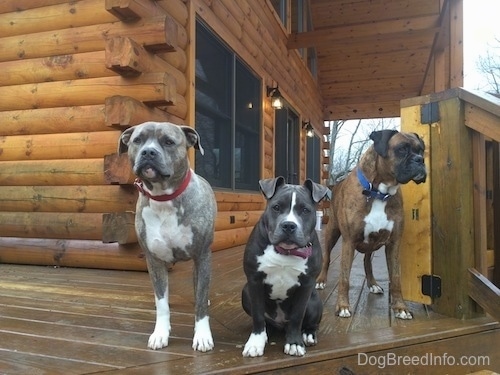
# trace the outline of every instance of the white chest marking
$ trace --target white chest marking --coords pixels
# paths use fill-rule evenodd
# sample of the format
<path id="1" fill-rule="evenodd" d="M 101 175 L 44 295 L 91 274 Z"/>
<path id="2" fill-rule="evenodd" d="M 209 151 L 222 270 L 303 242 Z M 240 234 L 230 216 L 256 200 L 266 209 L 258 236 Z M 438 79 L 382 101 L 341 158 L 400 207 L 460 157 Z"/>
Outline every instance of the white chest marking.
<path id="1" fill-rule="evenodd" d="M 174 260 L 172 248 L 183 249 L 192 244 L 193 240 L 193 234 L 191 227 L 178 223 L 178 209 L 174 207 L 171 202 L 158 202 L 150 201 L 150 206 L 144 207 L 142 213 L 142 217 L 145 223 L 146 238 L 148 249 L 159 258 L 170 263 Z"/>
<path id="2" fill-rule="evenodd" d="M 394 224 L 394 220 L 389 220 L 385 212 L 386 202 L 379 200 L 375 199 L 373 201 L 371 209 L 367 216 L 364 219 L 365 223 L 364 234 L 364 242 L 368 243 L 368 237 L 370 233 L 374 232 L 378 232 L 384 229 L 390 232 L 392 231 Z"/>
<path id="3" fill-rule="evenodd" d="M 263 282 L 271 286 L 271 293 L 270 298 L 274 300 L 283 300 L 287 298 L 287 292 L 291 287 L 300 285 L 298 278 L 299 276 L 307 271 L 307 260 L 300 257 L 278 254 L 274 249 L 272 245 L 269 245 L 264 251 L 263 255 L 256 257 L 259 264 L 257 271 L 265 272 L 266 276 Z"/>

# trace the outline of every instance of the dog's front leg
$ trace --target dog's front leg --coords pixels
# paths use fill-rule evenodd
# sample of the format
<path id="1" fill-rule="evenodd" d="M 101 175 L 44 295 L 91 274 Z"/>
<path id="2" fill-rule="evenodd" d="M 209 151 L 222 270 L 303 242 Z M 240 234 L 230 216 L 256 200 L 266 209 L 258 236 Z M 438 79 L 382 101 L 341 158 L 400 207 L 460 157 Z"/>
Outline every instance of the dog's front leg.
<path id="1" fill-rule="evenodd" d="M 207 247 L 206 251 L 203 251 L 202 255 L 194 259 L 194 280 L 195 306 L 195 321 L 194 334 L 192 348 L 199 351 L 204 352 L 211 351 L 214 347 L 214 343 L 209 323 L 208 306 L 208 298 L 211 273 L 211 251 Z"/>
<path id="2" fill-rule="evenodd" d="M 349 301 L 350 275 L 354 256 L 355 248 L 353 242 L 345 239 L 342 244 L 342 251 L 340 269 L 337 304 L 336 306 L 336 310 L 339 316 L 347 318 L 351 316 Z"/>
<path id="3" fill-rule="evenodd" d="M 306 310 L 314 285 L 312 280 L 310 286 L 304 285 L 297 289 L 293 297 L 294 303 L 289 313 L 289 320 L 286 326 L 286 333 L 285 338 L 286 342 L 284 348 L 284 353 L 293 356 L 304 356 L 306 352 L 304 340 L 302 333 L 302 326 Z"/>
<path id="4" fill-rule="evenodd" d="M 243 291 L 243 296 L 242 296 L 244 305 L 249 306 L 253 324 L 252 332 L 244 347 L 242 354 L 245 357 L 253 357 L 262 356 L 264 353 L 264 349 L 268 339 L 265 320 L 265 307 L 264 303 L 265 291 L 264 286 L 262 282 L 250 281 L 245 287 Z"/>
<path id="5" fill-rule="evenodd" d="M 411 313 L 408 309 L 403 299 L 401 289 L 401 279 L 399 253 L 399 240 L 397 241 L 387 243 L 385 247 L 387 265 L 390 283 L 389 290 L 390 288 L 391 306 L 394 312 L 396 318 L 408 320 L 413 318 Z"/>
<path id="6" fill-rule="evenodd" d="M 169 336 L 171 330 L 170 319 L 168 280 L 168 271 L 165 263 L 149 253 L 149 251 L 146 251 L 146 255 L 147 265 L 155 296 L 156 314 L 156 321 L 154 330 L 148 341 L 148 348 L 156 350 L 168 346 Z"/>

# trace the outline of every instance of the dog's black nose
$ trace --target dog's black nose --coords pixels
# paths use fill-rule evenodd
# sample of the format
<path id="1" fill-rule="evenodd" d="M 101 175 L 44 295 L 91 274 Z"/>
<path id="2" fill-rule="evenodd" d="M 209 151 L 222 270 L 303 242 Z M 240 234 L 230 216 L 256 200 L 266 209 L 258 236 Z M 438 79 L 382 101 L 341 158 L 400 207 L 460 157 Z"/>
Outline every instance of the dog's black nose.
<path id="1" fill-rule="evenodd" d="M 293 222 L 289 221 L 285 221 L 287 222 L 283 222 L 281 225 L 282 230 L 287 233 L 293 233 L 297 228 L 297 224 Z"/>
<path id="2" fill-rule="evenodd" d="M 143 157 L 147 157 L 151 159 L 153 159 L 157 156 L 158 152 L 154 149 L 146 149 L 142 150 L 141 154 Z"/>

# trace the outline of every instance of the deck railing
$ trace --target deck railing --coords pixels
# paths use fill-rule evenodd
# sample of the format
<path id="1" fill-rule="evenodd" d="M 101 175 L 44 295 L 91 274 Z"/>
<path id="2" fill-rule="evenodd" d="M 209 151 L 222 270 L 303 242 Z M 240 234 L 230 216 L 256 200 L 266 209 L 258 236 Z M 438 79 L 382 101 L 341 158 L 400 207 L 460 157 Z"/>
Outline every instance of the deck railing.
<path id="1" fill-rule="evenodd" d="M 432 303 L 437 312 L 460 318 L 469 318 L 485 311 L 500 321 L 500 111 L 500 99 L 488 94 L 478 93 L 457 88 L 443 92 L 402 101 L 402 125 L 405 123 L 403 108 L 412 108 L 413 113 L 418 112 L 420 116 L 417 126 L 428 125 L 427 135 L 429 144 L 430 212 L 428 219 L 430 238 L 432 275 L 441 281 L 439 295 L 433 296 Z"/>

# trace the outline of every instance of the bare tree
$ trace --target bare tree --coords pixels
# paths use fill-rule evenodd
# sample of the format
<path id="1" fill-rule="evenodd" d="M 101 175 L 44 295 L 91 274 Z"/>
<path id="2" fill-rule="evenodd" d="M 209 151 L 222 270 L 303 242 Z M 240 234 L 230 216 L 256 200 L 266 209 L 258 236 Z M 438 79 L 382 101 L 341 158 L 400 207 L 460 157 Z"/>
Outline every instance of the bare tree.
<path id="1" fill-rule="evenodd" d="M 478 71 L 484 75 L 488 84 L 487 91 L 491 93 L 496 95 L 500 94 L 500 39 L 495 38 L 495 43 L 490 48 L 486 50 L 486 54 L 479 57 L 477 64 Z"/>
<path id="2" fill-rule="evenodd" d="M 369 137 L 372 131 L 386 129 L 394 129 L 399 127 L 399 122 L 394 119 L 377 119 L 373 120 L 355 120 L 347 122 L 345 121 L 330 121 L 330 152 L 329 179 L 328 183 L 332 185 L 337 183 L 347 176 L 348 173 L 354 168 L 362 154 L 371 144 Z"/>

